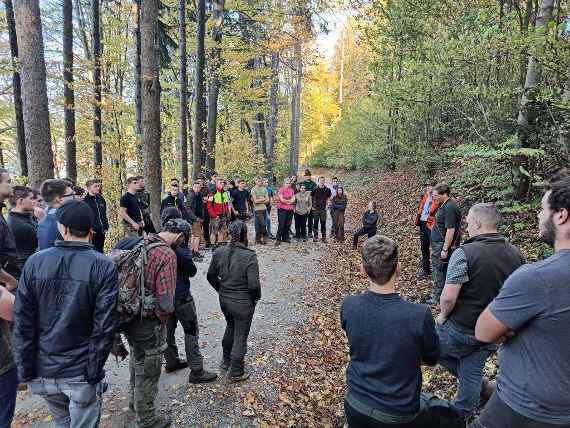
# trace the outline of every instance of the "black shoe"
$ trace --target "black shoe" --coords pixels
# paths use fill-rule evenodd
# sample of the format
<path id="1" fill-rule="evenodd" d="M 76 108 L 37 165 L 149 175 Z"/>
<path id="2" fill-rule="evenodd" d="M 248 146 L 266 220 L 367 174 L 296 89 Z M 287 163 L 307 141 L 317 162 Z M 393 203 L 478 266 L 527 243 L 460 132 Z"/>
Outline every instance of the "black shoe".
<path id="1" fill-rule="evenodd" d="M 268 236 L 269 241 L 270 240 L 274 240 L 276 239 L 274 235 L 270 234 Z"/>
<path id="2" fill-rule="evenodd" d="M 189 379 L 189 383 L 196 384 L 207 383 L 212 382 L 216 380 L 218 376 L 216 373 L 211 372 L 204 370 L 199 371 L 201 372 L 192 371 L 190 372 Z"/>
<path id="3" fill-rule="evenodd" d="M 290 244 L 291 242 L 291 240 L 289 239 L 285 240 L 283 240 L 283 242 L 288 243 Z"/>
<path id="4" fill-rule="evenodd" d="M 182 360 L 178 360 L 175 364 L 171 365 L 167 364 L 165 367 L 165 372 L 168 373 L 174 372 L 188 367 L 188 363 L 186 361 Z"/>
<path id="5" fill-rule="evenodd" d="M 219 366 L 219 368 L 220 370 L 225 372 L 225 371 L 229 370 L 230 366 L 230 360 L 222 360 L 222 361 Z"/>
<path id="6" fill-rule="evenodd" d="M 248 372 L 245 368 L 242 373 L 239 375 L 232 375 L 231 372 L 228 376 L 228 382 L 231 383 L 237 383 L 242 382 L 248 379 L 249 379 L 250 375 L 249 370 Z"/>

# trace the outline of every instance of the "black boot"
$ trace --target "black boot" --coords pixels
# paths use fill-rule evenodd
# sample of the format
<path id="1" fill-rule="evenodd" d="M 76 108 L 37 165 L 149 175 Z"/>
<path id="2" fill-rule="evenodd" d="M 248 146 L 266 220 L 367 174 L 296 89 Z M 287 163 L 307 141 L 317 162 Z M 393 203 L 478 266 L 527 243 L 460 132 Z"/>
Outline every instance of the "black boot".
<path id="1" fill-rule="evenodd" d="M 228 379 L 229 383 L 236 383 L 241 382 L 246 380 L 250 377 L 250 373 L 246 370 L 245 370 L 243 361 L 237 360 L 231 360 L 230 371 L 228 375 Z"/>

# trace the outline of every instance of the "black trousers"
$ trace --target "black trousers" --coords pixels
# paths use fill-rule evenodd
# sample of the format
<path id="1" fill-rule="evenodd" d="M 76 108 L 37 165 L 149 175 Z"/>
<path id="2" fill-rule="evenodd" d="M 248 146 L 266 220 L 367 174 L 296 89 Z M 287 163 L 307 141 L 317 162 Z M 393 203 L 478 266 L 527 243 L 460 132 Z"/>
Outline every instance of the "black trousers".
<path id="1" fill-rule="evenodd" d="M 318 237 L 319 221 L 320 223 L 321 234 L 323 238 L 326 238 L 326 227 L 327 213 L 326 209 L 322 210 L 318 210 L 314 209 L 313 212 L 313 234 Z"/>
<path id="2" fill-rule="evenodd" d="M 313 221 L 314 221 L 313 217 L 313 213 L 314 212 L 310 211 L 309 212 L 307 215 L 307 221 L 308 235 L 311 236 L 312 236 L 313 232 Z"/>
<path id="3" fill-rule="evenodd" d="M 361 413 L 351 407 L 349 403 L 345 399 L 345 412 L 347 419 L 348 428 L 426 428 L 430 425 L 424 425 L 426 421 L 420 416 L 413 421 L 408 423 L 401 423 L 391 424 L 383 423 L 371 417 Z"/>
<path id="4" fill-rule="evenodd" d="M 295 216 L 295 237 L 299 239 L 306 239 L 307 237 L 307 219 L 308 215 L 306 214 L 303 215 L 295 213 L 294 218 Z"/>
<path id="5" fill-rule="evenodd" d="M 290 239 L 289 233 L 293 216 L 293 210 L 287 210 L 279 208 L 278 211 L 278 230 L 277 234 L 276 239 L 280 241 L 289 241 Z"/>
<path id="6" fill-rule="evenodd" d="M 422 258 L 422 268 L 424 273 L 431 274 L 430 253 L 431 232 L 428 228 L 425 221 L 419 221 L 419 229 Z"/>
<path id="7" fill-rule="evenodd" d="M 360 229 L 354 234 L 353 239 L 353 247 L 357 247 L 359 237 L 366 235 L 367 235 L 367 238 L 370 238 L 376 235 L 378 229 L 374 228 L 367 228 L 363 227 Z"/>
<path id="8" fill-rule="evenodd" d="M 210 218 L 207 211 L 206 207 L 204 207 L 204 211 L 203 232 L 203 237 L 205 242 L 209 244 L 210 242 Z"/>
<path id="9" fill-rule="evenodd" d="M 96 251 L 101 252 L 99 253 L 104 253 L 105 234 L 103 233 L 94 233 L 92 239 L 92 243 L 95 247 Z"/>
<path id="10" fill-rule="evenodd" d="M 251 301 L 241 301 L 220 297 L 220 303 L 221 309 L 226 320 L 226 327 L 222 341 L 223 357 L 225 361 L 232 360 L 232 367 L 237 363 L 243 363 L 247 350 L 247 342 L 255 309 L 255 304 Z"/>

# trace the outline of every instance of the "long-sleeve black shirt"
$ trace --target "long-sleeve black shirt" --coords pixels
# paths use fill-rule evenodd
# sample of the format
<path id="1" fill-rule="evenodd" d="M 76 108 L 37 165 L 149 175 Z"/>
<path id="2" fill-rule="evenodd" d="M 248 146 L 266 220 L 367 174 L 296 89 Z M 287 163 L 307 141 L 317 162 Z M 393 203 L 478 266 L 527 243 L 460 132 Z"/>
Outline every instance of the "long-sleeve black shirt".
<path id="1" fill-rule="evenodd" d="M 37 232 L 37 223 L 33 217 L 33 213 L 22 213 L 11 211 L 8 216 L 7 222 L 14 237 L 17 250 L 17 263 L 20 269 L 21 270 L 29 257 L 36 252 L 38 247 Z"/>

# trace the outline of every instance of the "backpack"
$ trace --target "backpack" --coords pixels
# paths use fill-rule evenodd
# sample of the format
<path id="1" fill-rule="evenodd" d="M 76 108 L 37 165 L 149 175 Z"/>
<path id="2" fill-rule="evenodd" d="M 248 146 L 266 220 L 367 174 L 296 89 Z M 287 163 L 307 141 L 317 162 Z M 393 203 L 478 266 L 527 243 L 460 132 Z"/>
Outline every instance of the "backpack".
<path id="1" fill-rule="evenodd" d="M 117 308 L 119 315 L 119 330 L 134 319 L 139 314 L 142 320 L 145 295 L 146 284 L 144 272 L 144 268 L 148 260 L 147 254 L 154 248 L 161 246 L 168 246 L 165 242 L 158 241 L 147 244 L 143 238 L 130 250 L 112 250 L 109 256 L 117 265 L 118 273 L 118 301 Z"/>

